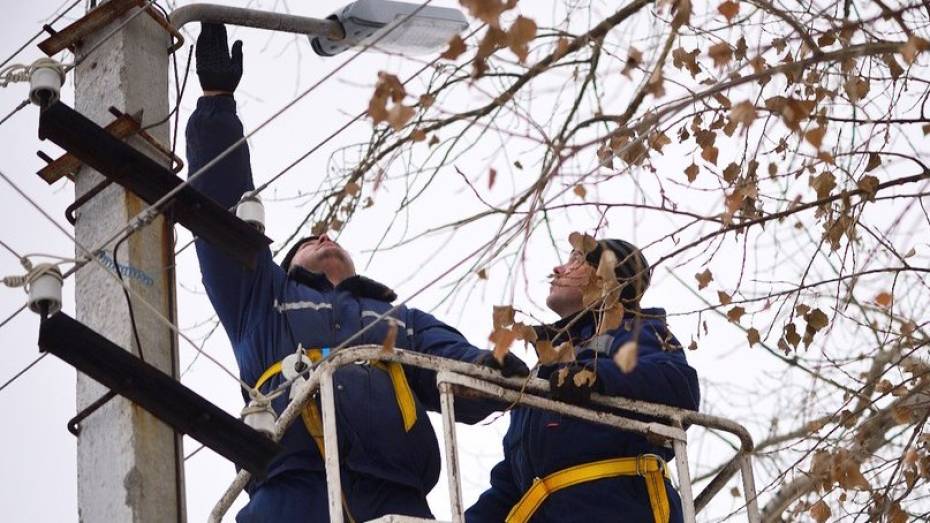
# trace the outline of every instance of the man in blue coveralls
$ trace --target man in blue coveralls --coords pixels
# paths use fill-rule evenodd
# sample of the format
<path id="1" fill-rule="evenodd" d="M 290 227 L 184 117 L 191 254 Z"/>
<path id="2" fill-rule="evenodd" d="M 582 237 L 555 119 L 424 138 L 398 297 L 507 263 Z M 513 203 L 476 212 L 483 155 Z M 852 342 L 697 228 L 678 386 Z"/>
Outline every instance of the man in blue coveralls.
<path id="1" fill-rule="evenodd" d="M 303 346 L 311 360 L 327 347 L 336 347 L 358 333 L 351 344 L 382 344 L 389 331 L 388 321 L 378 319 L 390 310 L 397 295 L 382 284 L 356 274 L 350 255 L 327 235 L 318 235 L 298 240 L 279 266 L 273 262 L 269 249 L 261 253 L 254 271 L 244 268 L 205 242 L 197 239 L 196 248 L 206 291 L 231 341 L 242 379 L 266 392 L 283 382 L 281 361 Z M 439 401 L 434 372 L 396 364 L 366 363 L 343 367 L 334 374 L 339 452 L 342 462 L 343 507 L 350 521 L 367 521 L 387 514 L 432 517 L 425 497 L 437 482 L 440 469 L 438 442 L 424 409 L 439 410 Z M 290 427 L 281 442 L 286 451 L 273 462 L 266 477 L 249 485 L 250 502 L 237 516 L 237 522 L 328 522 L 327 491 L 318 405 L 311 401 L 299 422 Z M 196 172 L 244 136 L 233 96 L 242 74 L 242 45 L 238 40 L 229 53 L 225 26 L 204 23 L 197 44 L 197 71 L 204 93 L 186 127 L 189 172 Z M 396 328 L 396 347 L 493 367 L 506 376 L 529 374 L 525 364 L 510 354 L 500 363 L 489 352 L 474 348 L 457 331 L 424 312 L 401 305 L 389 313 Z M 228 209 L 234 206 L 245 192 L 254 190 L 248 148 L 244 143 L 191 183 L 194 187 Z M 473 424 L 504 405 L 474 400 L 455 402 L 457 419 Z M 274 400 L 273 407 L 279 414 L 289 401 L 286 393 Z"/>
<path id="2" fill-rule="evenodd" d="M 641 435 L 545 411 L 522 407 L 512 411 L 509 429 L 503 441 L 504 459 L 491 470 L 490 487 L 466 513 L 468 523 L 579 522 L 587 523 L 614 521 L 637 523 L 682 522 L 681 500 L 667 478 L 665 461 L 673 458 L 673 452 Z M 573 363 L 540 367 L 539 377 L 549 380 L 553 399 L 579 404 L 587 403 L 592 392 L 623 397 L 697 410 L 700 401 L 697 374 L 688 364 L 681 346 L 668 329 L 663 309 L 640 309 L 639 300 L 649 283 L 650 267 L 638 248 L 620 239 L 600 240 L 588 254 L 575 250 L 565 264 L 556 267 L 546 304 L 562 318 L 555 323 L 536 328 L 539 339 L 558 344 L 571 340 L 577 356 Z M 604 252 L 611 250 L 618 261 L 614 272 L 621 287 L 620 301 L 626 311 L 619 327 L 597 336 L 597 315 L 584 309 L 583 290 L 591 280 Z M 639 345 L 635 369 L 624 374 L 612 359 L 620 347 L 634 339 Z M 593 385 L 590 379 L 573 379 L 579 372 L 594 371 Z"/>

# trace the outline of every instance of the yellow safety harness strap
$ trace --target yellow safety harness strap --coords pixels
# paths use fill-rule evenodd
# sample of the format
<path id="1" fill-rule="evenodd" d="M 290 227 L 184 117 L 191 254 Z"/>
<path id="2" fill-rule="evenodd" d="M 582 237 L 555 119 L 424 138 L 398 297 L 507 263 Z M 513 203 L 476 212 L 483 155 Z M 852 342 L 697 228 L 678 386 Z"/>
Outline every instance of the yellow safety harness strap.
<path id="1" fill-rule="evenodd" d="M 541 479 L 537 477 L 530 488 L 510 511 L 506 519 L 506 523 L 524 523 L 528 521 L 549 495 L 562 489 L 583 483 L 611 477 L 640 475 L 644 477 L 651 506 L 656 523 L 668 523 L 671 515 L 664 481 L 667 471 L 664 461 L 658 456 L 648 454 L 635 457 L 617 458 L 581 464 L 555 472 Z"/>
<path id="2" fill-rule="evenodd" d="M 402 365 L 396 362 L 387 362 L 375 361 L 371 365 L 386 371 L 390 376 L 394 390 L 397 403 L 402 416 L 405 431 L 409 432 L 415 424 L 417 420 L 417 413 L 416 406 L 411 388 L 406 378 Z"/>
<path id="3" fill-rule="evenodd" d="M 254 388 L 258 389 L 270 379 L 274 376 L 282 371 L 282 366 L 281 362 L 276 362 L 263 372 L 263 373 L 259 378 Z"/>
<path id="4" fill-rule="evenodd" d="M 321 457 L 325 456 L 325 450 L 321 416 L 315 402 L 312 400 L 307 402 L 304 408 L 301 412 L 301 417 L 306 429 L 314 441 L 317 447 Z M 277 362 L 269 367 L 260 377 L 255 386 L 257 390 L 267 381 L 277 374 L 281 372 L 282 368 L 281 362 Z M 350 511 L 344 494 L 342 500 L 343 509 L 350 523 L 356 523 Z M 315 349 L 307 353 L 312 362 L 318 361 L 322 356 L 319 350 Z"/>

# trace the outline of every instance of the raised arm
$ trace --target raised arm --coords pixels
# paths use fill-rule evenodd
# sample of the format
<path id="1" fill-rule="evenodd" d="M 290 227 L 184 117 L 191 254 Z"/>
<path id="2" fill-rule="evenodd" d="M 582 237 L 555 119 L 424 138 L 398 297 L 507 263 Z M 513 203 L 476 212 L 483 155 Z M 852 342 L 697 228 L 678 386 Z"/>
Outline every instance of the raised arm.
<path id="1" fill-rule="evenodd" d="M 189 175 L 197 172 L 243 138 L 243 127 L 236 113 L 236 103 L 232 95 L 242 73 L 241 42 L 236 43 L 231 57 L 226 47 L 226 32 L 222 25 L 204 24 L 197 46 L 197 69 L 204 92 L 215 95 L 201 97 L 187 125 L 186 136 Z M 208 296 L 234 345 L 254 322 L 271 308 L 276 282 L 283 282 L 284 272 L 274 264 L 269 250 L 265 249 L 259 254 L 256 269 L 249 270 L 227 257 L 208 243 L 198 239 L 195 244 L 203 280 Z M 248 147 L 244 142 L 204 172 L 196 176 L 191 182 L 192 186 L 227 209 L 232 209 L 245 191 L 254 190 Z"/>

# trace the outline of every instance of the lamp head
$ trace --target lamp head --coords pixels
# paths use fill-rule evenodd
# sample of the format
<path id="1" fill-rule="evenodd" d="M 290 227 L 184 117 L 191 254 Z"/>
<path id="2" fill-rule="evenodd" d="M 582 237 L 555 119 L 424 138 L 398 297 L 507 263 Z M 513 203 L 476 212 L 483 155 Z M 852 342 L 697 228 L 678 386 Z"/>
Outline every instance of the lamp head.
<path id="1" fill-rule="evenodd" d="M 322 36 L 310 36 L 311 44 L 315 52 L 321 56 L 333 56 L 354 47 L 361 47 L 377 41 L 373 49 L 412 55 L 425 54 L 443 48 L 452 37 L 468 27 L 468 22 L 459 10 L 452 8 L 425 6 L 415 3 L 386 0 L 356 0 L 328 18 L 339 22 L 343 26 L 345 37 L 339 41 Z"/>

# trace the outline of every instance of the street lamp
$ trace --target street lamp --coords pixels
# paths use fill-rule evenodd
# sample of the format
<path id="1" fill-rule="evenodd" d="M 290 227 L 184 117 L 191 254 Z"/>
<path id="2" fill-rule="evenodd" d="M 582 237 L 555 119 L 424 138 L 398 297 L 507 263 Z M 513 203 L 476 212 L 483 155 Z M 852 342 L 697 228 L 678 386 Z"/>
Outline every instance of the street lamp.
<path id="1" fill-rule="evenodd" d="M 457 9 L 386 0 L 357 0 L 332 15 L 328 19 L 339 21 L 344 30 L 344 39 L 333 39 L 323 35 L 310 37 L 313 49 L 319 56 L 333 56 L 350 48 L 371 45 L 379 50 L 408 54 L 424 54 L 440 49 L 455 35 L 467 28 L 468 24 L 463 14 Z"/>
<path id="2" fill-rule="evenodd" d="M 357 0 L 325 19 L 312 18 L 272 12 L 210 4 L 190 4 L 174 10 L 170 16 L 171 24 L 178 29 L 190 22 L 220 23 L 308 35 L 315 52 L 322 56 L 332 56 L 354 47 L 363 47 L 377 42 L 373 49 L 406 54 L 422 54 L 441 49 L 451 37 L 467 28 L 468 24 L 463 14 L 455 8 L 427 6 L 417 3 L 386 0 Z"/>

